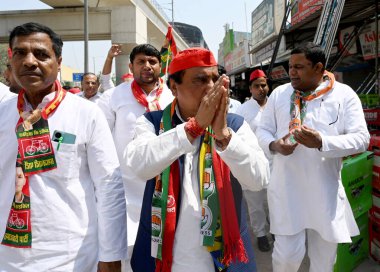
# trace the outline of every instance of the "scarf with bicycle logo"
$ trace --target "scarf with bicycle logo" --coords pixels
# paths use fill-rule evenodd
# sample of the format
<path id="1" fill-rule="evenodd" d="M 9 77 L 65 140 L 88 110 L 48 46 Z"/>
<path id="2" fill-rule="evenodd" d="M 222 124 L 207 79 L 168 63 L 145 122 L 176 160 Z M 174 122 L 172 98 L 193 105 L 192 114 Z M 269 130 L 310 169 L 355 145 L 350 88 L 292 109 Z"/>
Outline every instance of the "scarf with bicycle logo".
<path id="1" fill-rule="evenodd" d="M 293 130 L 300 129 L 307 111 L 307 102 L 312 100 L 326 93 L 331 90 L 335 82 L 335 78 L 333 74 L 325 70 L 323 77 L 323 82 L 318 86 L 316 90 L 302 93 L 302 92 L 298 90 L 294 90 L 290 98 L 291 102 L 290 109 L 291 120 L 289 123 L 289 133 L 291 134 L 290 139 L 291 143 L 296 143 L 296 142 L 292 134 Z"/>
<path id="2" fill-rule="evenodd" d="M 66 95 L 66 91 L 62 89 L 59 81 L 55 81 L 55 97 L 45 107 L 36 109 L 30 112 L 24 112 L 25 106 L 25 89 L 19 91 L 17 105 L 20 116 L 16 126 L 16 133 L 18 140 L 18 153 L 16 163 L 16 189 L 15 196 L 12 203 L 5 234 L 2 241 L 3 245 L 19 248 L 30 248 L 32 244 L 31 215 L 30 205 L 29 176 L 54 169 L 57 167 L 56 161 L 51 142 L 49 128 L 47 119 L 57 108 Z M 25 183 L 22 187 L 22 191 L 17 191 L 17 186 L 21 187 L 17 182 Z M 21 199 L 17 198 L 21 195 Z"/>
<path id="3" fill-rule="evenodd" d="M 163 79 L 159 78 L 159 84 L 154 100 L 150 102 L 148 102 L 146 94 L 143 90 L 134 79 L 131 84 L 131 86 L 132 92 L 134 96 L 138 103 L 145 107 L 146 111 L 147 112 L 160 110 L 159 99 L 163 91 L 163 83 L 164 85 Z"/>
<path id="4" fill-rule="evenodd" d="M 230 174 L 228 166 L 223 162 L 215 151 L 211 128 L 208 128 L 202 140 L 199 156 L 199 171 L 200 193 L 202 209 L 202 218 L 200 224 L 200 232 L 202 239 L 202 244 L 210 252 L 219 271 L 221 271 L 235 261 L 248 262 L 244 245 L 241 239 L 239 229 L 232 190 L 229 178 Z M 167 271 L 171 271 L 174 239 L 178 212 L 177 202 L 178 198 L 180 178 L 179 174 L 180 172 L 178 160 L 176 160 L 159 175 L 156 178 L 156 183 L 152 201 L 152 212 L 151 216 L 152 228 L 151 251 L 152 257 L 156 258 L 156 272 Z M 159 134 L 172 129 L 172 120 L 175 110 L 176 100 L 166 107 L 161 120 Z"/>

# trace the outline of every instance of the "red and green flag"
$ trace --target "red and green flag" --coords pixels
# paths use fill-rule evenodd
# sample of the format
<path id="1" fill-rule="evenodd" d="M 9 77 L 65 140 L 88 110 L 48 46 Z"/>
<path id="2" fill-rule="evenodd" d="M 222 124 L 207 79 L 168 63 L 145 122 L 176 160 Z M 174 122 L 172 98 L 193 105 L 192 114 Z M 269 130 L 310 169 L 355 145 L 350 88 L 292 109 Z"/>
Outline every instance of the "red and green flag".
<path id="1" fill-rule="evenodd" d="M 161 62 L 162 64 L 160 76 L 166 76 L 168 69 L 168 67 L 172 59 L 177 53 L 177 49 L 175 41 L 172 32 L 172 26 L 168 26 L 168 31 L 166 35 L 165 42 L 161 49 Z"/>

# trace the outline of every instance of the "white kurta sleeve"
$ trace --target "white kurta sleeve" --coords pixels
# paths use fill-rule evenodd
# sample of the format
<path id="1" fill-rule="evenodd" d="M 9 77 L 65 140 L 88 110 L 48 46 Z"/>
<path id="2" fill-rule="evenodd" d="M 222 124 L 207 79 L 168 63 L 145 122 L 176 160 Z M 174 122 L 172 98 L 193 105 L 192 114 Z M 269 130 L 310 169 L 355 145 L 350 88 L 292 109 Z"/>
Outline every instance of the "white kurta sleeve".
<path id="1" fill-rule="evenodd" d="M 122 182 L 118 159 L 112 136 L 107 126 L 107 122 L 99 109 L 97 107 L 94 111 L 94 118 L 91 125 L 92 133 L 87 146 L 87 157 L 91 176 L 94 183 L 96 198 L 98 218 L 99 257 L 99 260 L 107 262 L 126 259 L 127 245 L 126 208 L 123 184 Z"/>
<path id="2" fill-rule="evenodd" d="M 264 151 L 267 155 L 269 157 L 273 155 L 269 148 L 271 142 L 276 140 L 275 136 L 277 129 L 275 111 L 275 101 L 274 97 L 275 93 L 273 92 L 271 96 L 269 96 L 268 100 L 264 109 L 262 113 L 260 121 L 257 128 L 255 132 L 258 140 L 259 144 Z"/>
<path id="3" fill-rule="evenodd" d="M 256 137 L 250 128 L 248 124 L 244 121 L 243 125 L 238 130 L 236 133 L 231 130 L 232 136 L 230 142 L 224 151 L 217 150 L 217 151 L 222 159 L 229 167 L 233 175 L 235 176 L 242 186 L 243 190 L 260 191 L 268 185 L 269 175 L 269 164 L 262 149 L 260 147 Z"/>
<path id="4" fill-rule="evenodd" d="M 115 86 L 112 80 L 111 75 L 112 74 L 106 74 L 108 75 L 101 74 L 100 76 L 100 80 L 101 86 L 104 92 L 105 91 L 106 91 L 110 89 L 115 87 Z"/>
<path id="5" fill-rule="evenodd" d="M 191 144 L 187 138 L 184 128 L 184 124 L 180 124 L 175 128 L 156 136 L 153 124 L 148 121 L 145 116 L 141 116 L 136 120 L 135 139 L 129 143 L 124 154 L 124 163 L 126 163 L 127 171 L 133 171 L 137 176 L 143 180 L 148 180 L 158 175 L 174 161 L 179 158 L 183 154 L 188 153 L 196 149 L 195 145 Z"/>
<path id="6" fill-rule="evenodd" d="M 369 143 L 370 137 L 367 127 L 361 103 L 357 95 L 352 90 L 348 90 L 345 93 L 345 97 L 344 104 L 339 106 L 342 113 L 339 113 L 338 117 L 344 120 L 336 120 L 339 122 L 343 122 L 343 134 L 331 136 L 326 135 L 322 135 L 322 145 L 321 152 L 324 157 L 342 157 L 351 155 L 357 153 L 364 152 L 367 148 Z"/>
<path id="7" fill-rule="evenodd" d="M 116 114 L 112 107 L 112 96 L 115 89 L 111 89 L 113 90 L 109 90 L 102 95 L 97 104 L 104 114 L 108 123 L 110 130 L 112 131 L 114 130 L 116 118 Z"/>

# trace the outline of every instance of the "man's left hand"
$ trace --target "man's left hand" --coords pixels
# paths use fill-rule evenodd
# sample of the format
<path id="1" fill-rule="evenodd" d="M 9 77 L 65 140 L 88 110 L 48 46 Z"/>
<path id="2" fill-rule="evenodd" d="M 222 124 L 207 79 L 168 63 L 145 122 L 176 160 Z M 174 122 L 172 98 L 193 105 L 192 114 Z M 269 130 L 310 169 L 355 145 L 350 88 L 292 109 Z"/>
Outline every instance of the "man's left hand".
<path id="1" fill-rule="evenodd" d="M 322 146 L 322 139 L 319 133 L 319 132 L 304 125 L 302 125 L 300 130 L 296 130 L 292 133 L 294 137 L 295 140 L 299 143 L 309 148 L 321 148 Z"/>
<path id="2" fill-rule="evenodd" d="M 99 261 L 98 264 L 98 268 L 97 272 L 121 272 L 121 261 L 107 262 L 103 262 Z"/>
<path id="3" fill-rule="evenodd" d="M 217 140 L 222 139 L 223 139 L 230 134 L 228 129 L 227 128 L 227 121 L 226 119 L 228 110 L 229 102 L 229 88 L 228 90 L 229 83 L 229 79 L 227 76 L 223 75 L 221 76 L 222 80 L 222 86 L 220 86 L 219 92 L 221 92 L 221 97 L 218 109 L 216 110 L 214 118 L 211 125 L 214 132 Z"/>

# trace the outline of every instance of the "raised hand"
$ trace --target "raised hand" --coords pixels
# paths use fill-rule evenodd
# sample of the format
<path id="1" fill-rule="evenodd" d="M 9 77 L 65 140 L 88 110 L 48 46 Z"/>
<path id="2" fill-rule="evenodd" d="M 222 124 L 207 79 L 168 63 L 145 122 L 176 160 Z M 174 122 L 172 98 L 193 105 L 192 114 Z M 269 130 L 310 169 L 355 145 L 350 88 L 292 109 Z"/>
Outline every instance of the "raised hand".
<path id="1" fill-rule="evenodd" d="M 111 48 L 109 49 L 107 57 L 112 59 L 113 58 L 117 56 L 121 53 L 122 53 L 121 46 L 120 44 L 112 44 Z"/>
<path id="2" fill-rule="evenodd" d="M 215 113 L 214 119 L 212 121 L 212 128 L 216 137 L 216 139 L 223 139 L 229 135 L 229 132 L 227 128 L 227 116 L 229 101 L 229 79 L 226 75 L 222 75 L 220 78 L 222 85 L 219 89 L 219 92 L 221 92 L 221 97 L 219 105 Z"/>
<path id="3" fill-rule="evenodd" d="M 222 76 L 216 81 L 211 89 L 207 91 L 206 95 L 202 99 L 195 118 L 198 123 L 201 127 L 206 128 L 211 124 L 218 109 L 220 105 L 221 98 L 225 89 L 224 84 L 225 86 L 225 77 Z"/>

